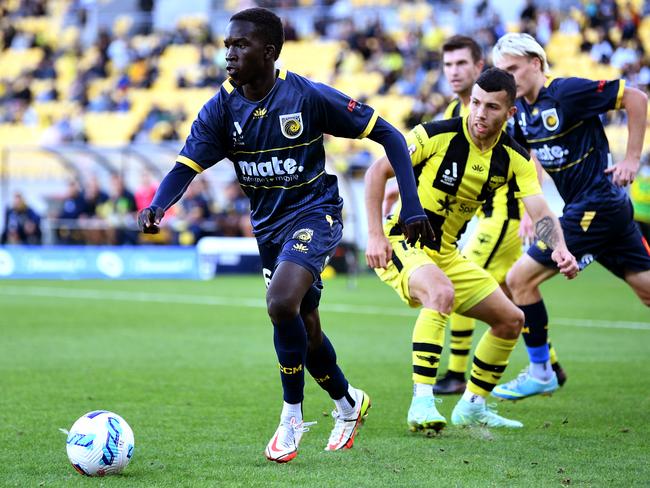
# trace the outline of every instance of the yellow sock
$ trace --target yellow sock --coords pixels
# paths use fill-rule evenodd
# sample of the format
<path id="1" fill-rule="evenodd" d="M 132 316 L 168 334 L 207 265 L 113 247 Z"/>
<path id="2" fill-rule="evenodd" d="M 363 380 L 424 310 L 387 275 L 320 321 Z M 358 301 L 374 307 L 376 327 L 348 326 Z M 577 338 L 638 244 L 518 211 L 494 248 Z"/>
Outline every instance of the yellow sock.
<path id="1" fill-rule="evenodd" d="M 432 309 L 422 308 L 419 314 L 414 327 L 412 339 L 413 345 L 412 359 L 413 369 L 413 379 L 414 383 L 435 384 L 436 380 L 437 371 L 444 341 L 445 328 L 448 317 L 449 316 Z"/>
<path id="2" fill-rule="evenodd" d="M 472 336 L 476 323 L 474 319 L 457 314 L 453 314 L 450 319 L 450 343 L 449 370 L 457 373 L 461 373 L 464 375 L 468 368 L 469 356 L 472 343 Z"/>
<path id="3" fill-rule="evenodd" d="M 470 380 L 467 387 L 472 393 L 485 397 L 490 393 L 499 381 L 508 363 L 509 357 L 517 343 L 517 339 L 504 339 L 494 336 L 489 329 L 483 335 L 476 348 L 472 367 Z"/>
<path id="4" fill-rule="evenodd" d="M 552 365 L 558 363 L 557 353 L 555 349 L 551 343 L 549 341 L 549 349 L 550 357 L 550 361 Z"/>

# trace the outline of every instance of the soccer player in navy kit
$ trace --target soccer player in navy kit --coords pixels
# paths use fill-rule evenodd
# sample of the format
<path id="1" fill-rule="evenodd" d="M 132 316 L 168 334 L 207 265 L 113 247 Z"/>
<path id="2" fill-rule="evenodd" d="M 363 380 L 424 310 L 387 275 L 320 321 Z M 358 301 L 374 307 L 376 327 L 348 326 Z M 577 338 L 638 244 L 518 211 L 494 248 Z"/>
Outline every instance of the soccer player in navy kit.
<path id="1" fill-rule="evenodd" d="M 499 39 L 492 52 L 495 65 L 513 74 L 517 84 L 517 112 L 514 118 L 514 136 L 523 146 L 531 148 L 545 170 L 552 178 L 565 203 L 561 223 L 567 246 L 583 268 L 594 260 L 628 283 L 644 304 L 650 306 L 650 255 L 633 220 L 632 205 L 623 187 L 633 181 L 639 168 L 647 116 L 647 96 L 639 90 L 625 86 L 624 80 L 596 81 L 579 78 L 547 78 L 548 65 L 543 48 L 528 34 L 509 33 Z M 493 395 L 507 399 L 519 399 L 542 393 L 550 393 L 558 388 L 557 378 L 550 365 L 548 343 L 548 316 L 538 286 L 559 272 L 550 259 L 550 250 L 538 241 L 517 261 L 508 274 L 506 281 L 515 302 L 525 313 L 524 336 L 531 364 L 517 379 L 493 389 Z M 625 158 L 609 168 L 610 151 L 599 114 L 618 108 L 625 109 L 628 122 L 628 140 Z"/>
<path id="2" fill-rule="evenodd" d="M 321 329 L 318 308 L 322 286 L 320 275 L 342 237 L 342 201 L 338 193 L 336 177 L 325 172 L 324 133 L 350 138 L 367 137 L 382 144 L 396 171 L 406 209 L 401 214 L 404 228 L 410 242 L 433 243 L 433 233 L 418 199 L 405 138 L 371 109 L 327 86 L 275 67 L 284 39 L 281 19 L 272 12 L 262 8 L 251 8 L 231 16 L 224 40 L 229 78 L 214 97 L 205 104 L 194 121 L 189 135 L 174 167 L 163 180 L 150 206 L 139 214 L 139 223 L 144 232 L 156 232 L 164 211 L 179 199 L 193 177 L 226 157 L 232 161 L 240 184 L 251 203 L 251 220 L 261 256 L 267 288 L 267 310 L 273 324 L 274 340 L 284 395 L 284 403 L 278 428 L 266 447 L 265 454 L 269 460 L 282 463 L 296 458 L 299 441 L 309 425 L 301 419 L 305 368 L 334 401 L 336 408 L 332 413 L 335 423 L 325 450 L 351 449 L 358 427 L 371 405 L 367 393 L 350 386 L 337 364 L 334 348 Z"/>

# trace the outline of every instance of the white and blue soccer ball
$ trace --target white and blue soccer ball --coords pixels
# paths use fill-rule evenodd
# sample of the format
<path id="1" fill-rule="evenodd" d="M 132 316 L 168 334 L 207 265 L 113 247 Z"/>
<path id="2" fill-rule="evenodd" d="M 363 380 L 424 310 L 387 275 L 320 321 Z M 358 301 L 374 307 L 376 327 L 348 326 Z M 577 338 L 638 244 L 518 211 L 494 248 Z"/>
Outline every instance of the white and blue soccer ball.
<path id="1" fill-rule="evenodd" d="M 102 476 L 120 473 L 129 463 L 134 451 L 134 434 L 127 422 L 119 415 L 109 411 L 97 410 L 85 414 L 74 423 L 68 433 L 66 443 L 67 455 L 73 467 L 81 474 L 88 476 Z"/>

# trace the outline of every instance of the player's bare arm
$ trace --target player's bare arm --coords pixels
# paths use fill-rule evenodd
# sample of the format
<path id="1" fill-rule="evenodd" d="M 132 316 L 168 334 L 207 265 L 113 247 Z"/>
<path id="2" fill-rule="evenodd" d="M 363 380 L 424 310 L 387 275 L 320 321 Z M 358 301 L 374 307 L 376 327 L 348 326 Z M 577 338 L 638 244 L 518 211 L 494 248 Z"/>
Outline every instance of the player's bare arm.
<path id="1" fill-rule="evenodd" d="M 383 200 L 382 209 L 382 213 L 384 217 L 389 215 L 394 205 L 399 198 L 399 193 L 397 185 L 389 183 L 386 186 Z"/>
<path id="2" fill-rule="evenodd" d="M 627 113 L 628 125 L 628 136 L 626 152 L 624 159 L 611 167 L 605 170 L 606 173 L 611 174 L 613 183 L 619 186 L 625 186 L 631 183 L 639 170 L 647 119 L 648 99 L 647 95 L 643 92 L 635 88 L 626 87 L 621 102 L 622 107 Z"/>
<path id="3" fill-rule="evenodd" d="M 534 224 L 535 231 L 539 240 L 553 250 L 552 258 L 561 273 L 569 279 L 575 278 L 579 270 L 577 262 L 575 258 L 569 251 L 566 245 L 561 227 L 558 218 L 550 209 L 545 199 L 541 194 L 523 197 L 524 204 Z"/>
<path id="4" fill-rule="evenodd" d="M 394 172 L 386 157 L 381 157 L 370 166 L 365 175 L 365 201 L 368 226 L 368 240 L 366 250 L 366 258 L 368 266 L 375 268 L 386 268 L 391 257 L 392 253 L 392 248 L 390 243 L 383 232 L 382 217 L 382 204 L 387 180 L 394 176 Z"/>
<path id="5" fill-rule="evenodd" d="M 535 237 L 535 231 L 532 220 L 529 215 L 525 210 L 520 221 L 519 236 L 526 244 L 532 244 Z M 535 167 L 538 181 L 541 188 L 542 184 L 544 171 L 539 161 L 535 155 L 531 153 L 531 158 L 535 164 Z"/>

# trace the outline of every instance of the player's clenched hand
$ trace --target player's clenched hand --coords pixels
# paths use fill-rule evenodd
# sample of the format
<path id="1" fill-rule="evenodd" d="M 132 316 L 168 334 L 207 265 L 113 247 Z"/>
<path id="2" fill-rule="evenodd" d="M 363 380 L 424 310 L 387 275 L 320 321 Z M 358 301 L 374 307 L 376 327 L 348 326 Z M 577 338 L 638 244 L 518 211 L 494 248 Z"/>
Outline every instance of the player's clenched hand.
<path id="1" fill-rule="evenodd" d="M 366 258 L 368 266 L 372 268 L 386 268 L 392 256 L 392 247 L 389 240 L 382 234 L 373 236 L 369 234 L 366 251 Z"/>
<path id="2" fill-rule="evenodd" d="M 161 207 L 153 206 L 142 209 L 138 214 L 138 218 L 137 219 L 139 228 L 143 233 L 152 234 L 157 234 L 160 230 L 159 225 L 165 213 Z"/>
<path id="3" fill-rule="evenodd" d="M 434 248 L 435 235 L 428 219 L 429 218 L 423 217 L 407 224 L 401 221 L 400 222 L 401 229 L 406 238 L 407 243 L 412 247 L 415 247 L 419 239 L 420 244 L 420 248 L 425 247 Z"/>
<path id="4" fill-rule="evenodd" d="M 555 249 L 551 256 L 552 260 L 556 263 L 559 270 L 567 279 L 572 279 L 576 277 L 579 271 L 579 267 L 575 258 L 567 249 Z"/>
<path id="5" fill-rule="evenodd" d="M 639 159 L 630 159 L 626 158 L 618 163 L 606 169 L 604 173 L 612 175 L 612 182 L 618 186 L 625 186 L 633 182 L 636 175 L 639 169 L 640 163 Z"/>

